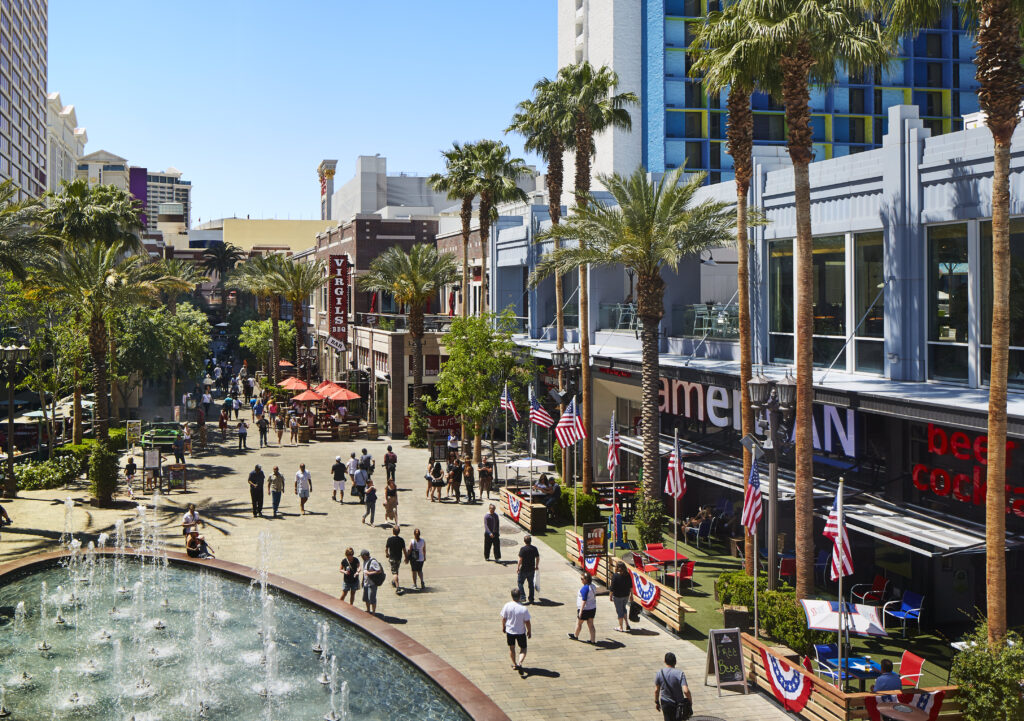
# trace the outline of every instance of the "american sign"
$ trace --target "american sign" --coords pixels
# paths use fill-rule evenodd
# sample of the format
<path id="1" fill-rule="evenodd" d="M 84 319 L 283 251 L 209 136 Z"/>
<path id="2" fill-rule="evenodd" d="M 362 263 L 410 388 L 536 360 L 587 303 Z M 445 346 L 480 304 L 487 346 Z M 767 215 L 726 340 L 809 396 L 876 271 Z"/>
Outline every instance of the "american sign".
<path id="1" fill-rule="evenodd" d="M 328 282 L 329 296 L 329 335 L 342 343 L 347 343 L 347 325 L 349 285 L 349 261 L 346 255 L 331 255 L 329 259 L 329 278 Z"/>

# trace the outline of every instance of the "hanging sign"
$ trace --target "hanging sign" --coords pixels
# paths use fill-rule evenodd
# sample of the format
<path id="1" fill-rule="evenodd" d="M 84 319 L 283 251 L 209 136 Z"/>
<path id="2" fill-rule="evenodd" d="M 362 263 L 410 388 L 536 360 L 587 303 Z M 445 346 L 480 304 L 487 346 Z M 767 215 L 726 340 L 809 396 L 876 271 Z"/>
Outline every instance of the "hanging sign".
<path id="1" fill-rule="evenodd" d="M 126 420 L 126 440 L 129 445 L 136 444 L 141 442 L 142 432 L 142 420 Z"/>
<path id="2" fill-rule="evenodd" d="M 587 523 L 582 524 L 583 532 L 583 551 L 586 556 L 598 556 L 607 554 L 607 525 L 604 521 L 603 522 Z"/>
<path id="3" fill-rule="evenodd" d="M 330 255 L 329 260 L 328 294 L 329 298 L 328 316 L 329 330 L 329 336 L 344 345 L 347 341 L 347 327 L 350 265 L 347 255 Z"/>

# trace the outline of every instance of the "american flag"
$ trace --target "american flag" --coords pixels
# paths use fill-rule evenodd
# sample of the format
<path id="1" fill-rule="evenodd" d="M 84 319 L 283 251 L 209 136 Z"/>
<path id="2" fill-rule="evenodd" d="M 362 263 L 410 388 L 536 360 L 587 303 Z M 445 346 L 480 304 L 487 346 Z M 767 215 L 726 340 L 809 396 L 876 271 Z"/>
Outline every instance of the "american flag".
<path id="1" fill-rule="evenodd" d="M 841 576 L 851 575 L 853 571 L 851 554 L 847 531 L 841 517 L 842 495 L 842 487 L 841 485 L 828 517 L 824 531 L 824 535 L 833 539 L 833 548 L 831 564 L 831 580 L 835 581 Z"/>
<path id="2" fill-rule="evenodd" d="M 610 475 L 619 464 L 619 456 L 621 444 L 615 421 L 615 412 L 613 411 L 611 416 L 609 436 L 608 437 L 608 448 L 607 465 Z"/>
<path id="3" fill-rule="evenodd" d="M 665 486 L 665 494 L 677 499 L 681 499 L 686 492 L 686 482 L 681 451 L 677 439 L 670 457 L 668 467 L 668 473 Z"/>
<path id="4" fill-rule="evenodd" d="M 755 461 L 751 466 L 750 475 L 744 497 L 741 522 L 747 529 L 748 535 L 753 535 L 762 516 L 762 507 L 761 490 L 758 465 Z"/>
<path id="5" fill-rule="evenodd" d="M 566 448 L 587 437 L 587 434 L 582 422 L 580 415 L 577 408 L 575 395 L 569 405 L 561 416 L 555 428 L 555 434 L 560 446 Z"/>
<path id="6" fill-rule="evenodd" d="M 529 416 L 530 421 L 544 428 L 551 428 L 555 423 L 551 416 L 540 404 L 534 394 L 532 386 L 529 387 L 529 401 L 530 405 Z"/>
<path id="7" fill-rule="evenodd" d="M 513 400 L 510 394 L 506 382 L 500 400 L 500 409 L 510 411 L 517 422 L 520 421 L 520 416 L 516 408 Z"/>

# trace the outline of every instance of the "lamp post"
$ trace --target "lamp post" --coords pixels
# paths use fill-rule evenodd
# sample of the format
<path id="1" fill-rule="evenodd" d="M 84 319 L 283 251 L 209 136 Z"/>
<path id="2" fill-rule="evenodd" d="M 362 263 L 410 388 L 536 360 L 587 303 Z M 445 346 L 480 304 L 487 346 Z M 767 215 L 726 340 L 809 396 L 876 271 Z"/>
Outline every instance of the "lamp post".
<path id="1" fill-rule="evenodd" d="M 796 390 L 795 380 L 790 376 L 788 371 L 782 381 L 775 381 L 766 377 L 760 372 L 748 382 L 748 390 L 751 407 L 755 412 L 763 410 L 767 416 L 768 426 L 764 442 L 761 447 L 768 457 L 769 465 L 769 502 L 767 526 L 768 586 L 769 590 L 775 590 L 777 574 L 776 561 L 778 553 L 777 543 L 778 509 L 778 467 L 779 449 L 785 442 L 785 430 L 793 415 Z M 758 562 L 755 557 L 755 570 Z"/>
<path id="2" fill-rule="evenodd" d="M 14 397 L 15 381 L 14 376 L 18 365 L 28 357 L 29 348 L 23 345 L 19 346 L 12 345 L 0 348 L 0 358 L 2 358 L 7 375 L 8 385 L 8 413 L 7 446 L 5 496 L 12 499 L 17 496 L 17 484 L 14 474 Z"/>
<path id="3" fill-rule="evenodd" d="M 566 392 L 558 394 L 560 402 L 560 410 L 564 412 L 566 398 L 568 394 L 568 386 L 577 386 L 575 374 L 581 367 L 581 352 L 577 351 L 564 349 L 551 352 L 552 367 L 559 371 L 567 374 Z M 568 480 L 568 454 L 563 454 L 563 464 L 562 475 L 564 479 Z M 576 487 L 576 469 L 574 463 L 573 486 Z"/>

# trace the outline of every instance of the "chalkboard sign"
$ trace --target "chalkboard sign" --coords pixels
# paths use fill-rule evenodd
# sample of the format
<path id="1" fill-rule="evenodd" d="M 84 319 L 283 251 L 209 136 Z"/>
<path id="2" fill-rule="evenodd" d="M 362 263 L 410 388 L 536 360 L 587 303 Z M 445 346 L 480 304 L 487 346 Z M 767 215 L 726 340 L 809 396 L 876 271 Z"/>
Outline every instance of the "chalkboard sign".
<path id="1" fill-rule="evenodd" d="M 739 628 L 728 629 L 710 629 L 705 680 L 707 686 L 707 677 L 713 673 L 716 679 L 716 684 L 720 696 L 722 686 L 739 685 L 744 686 L 744 693 L 749 691 L 743 666 L 742 648 Z"/>

